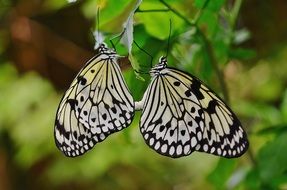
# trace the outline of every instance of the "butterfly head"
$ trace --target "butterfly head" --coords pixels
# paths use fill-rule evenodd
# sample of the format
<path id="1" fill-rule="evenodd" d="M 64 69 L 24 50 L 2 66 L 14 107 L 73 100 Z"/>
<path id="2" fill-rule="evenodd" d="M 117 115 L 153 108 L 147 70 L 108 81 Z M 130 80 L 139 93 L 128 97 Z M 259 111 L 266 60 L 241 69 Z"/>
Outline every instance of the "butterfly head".
<path id="1" fill-rule="evenodd" d="M 156 74 L 159 74 L 161 70 L 164 70 L 162 69 L 166 68 L 167 64 L 167 58 L 165 56 L 161 56 L 159 60 L 159 63 L 152 68 L 150 72 L 152 76 Z"/>
<path id="2" fill-rule="evenodd" d="M 107 47 L 108 46 L 104 43 L 101 43 L 98 48 L 99 53 L 104 54 L 106 54 L 110 56 L 116 56 L 116 52 L 113 50 Z"/>

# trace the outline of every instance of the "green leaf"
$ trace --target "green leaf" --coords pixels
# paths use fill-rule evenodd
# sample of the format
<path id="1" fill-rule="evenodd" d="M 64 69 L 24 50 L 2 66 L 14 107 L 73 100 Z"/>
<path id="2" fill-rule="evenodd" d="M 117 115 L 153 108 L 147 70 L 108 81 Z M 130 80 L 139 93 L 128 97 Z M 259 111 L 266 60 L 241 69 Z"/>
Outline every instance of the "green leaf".
<path id="1" fill-rule="evenodd" d="M 35 73 L 31 72 L 26 74 L 13 83 L 10 83 L 0 95 L 0 112 L 2 113 L 2 117 L 5 119 L 6 125 L 12 124 L 13 126 L 17 122 L 26 117 L 25 113 L 26 114 L 37 105 L 43 101 L 47 96 L 53 92 L 50 83 L 40 77 Z"/>
<path id="2" fill-rule="evenodd" d="M 180 18 L 176 16 L 170 11 L 168 12 L 157 12 L 143 13 L 139 13 L 135 15 L 138 22 L 144 24 L 146 30 L 151 36 L 161 40 L 165 40 L 168 38 L 170 29 L 170 18 L 172 23 L 172 28 L 171 35 L 175 34 L 178 30 L 184 30 L 186 25 L 185 25 L 184 21 Z M 143 1 L 141 8 L 142 10 L 159 9 L 165 9 L 167 8 L 157 1 Z"/>
<path id="3" fill-rule="evenodd" d="M 198 23 L 200 26 L 200 28 L 204 28 L 206 30 L 207 36 L 212 39 L 218 27 L 218 18 L 216 14 L 208 10 L 204 10 L 202 13 L 201 17 L 199 18 Z"/>
<path id="4" fill-rule="evenodd" d="M 279 134 L 286 133 L 287 131 L 287 124 L 282 124 L 280 125 L 272 126 L 262 129 L 257 132 L 258 135 L 264 135 L 268 134 L 266 135 L 272 134 L 281 135 Z"/>
<path id="5" fill-rule="evenodd" d="M 225 0 L 195 0 L 194 3 L 195 7 L 200 8 L 198 9 L 202 9 L 204 6 L 206 2 L 207 1 L 208 1 L 207 4 L 206 8 L 205 9 L 215 12 L 218 12 L 223 5 L 224 5 L 225 1 Z"/>
<path id="6" fill-rule="evenodd" d="M 98 6 L 100 9 L 100 27 L 99 25 L 100 30 L 104 30 L 106 31 L 115 33 L 115 31 L 120 31 L 119 25 L 121 25 L 124 17 L 124 19 L 127 18 L 131 4 L 133 4 L 133 0 L 88 0 L 83 6 L 82 8 L 83 12 L 86 16 L 86 17 L 95 19 L 96 17 Z M 119 22 L 119 18 L 120 20 L 122 22 Z M 117 28 L 117 30 L 114 29 Z"/>
<path id="7" fill-rule="evenodd" d="M 260 182 L 259 172 L 257 168 L 253 168 L 248 174 L 246 177 L 244 185 L 245 185 L 245 189 L 253 190 L 257 190 L 260 189 L 261 181 Z"/>
<path id="8" fill-rule="evenodd" d="M 209 1 L 207 0 L 195 0 L 194 3 L 195 7 L 199 8 L 203 8 L 204 5 L 206 1 Z"/>
<path id="9" fill-rule="evenodd" d="M 280 108 L 282 115 L 282 120 L 287 123 L 287 90 L 285 90 L 283 97 L 282 102 L 280 106 Z"/>
<path id="10" fill-rule="evenodd" d="M 212 11 L 216 12 L 220 11 L 221 7 L 224 5 L 225 1 L 226 0 L 209 0 L 209 2 L 207 6 L 207 9 Z"/>
<path id="11" fill-rule="evenodd" d="M 257 55 L 256 54 L 255 50 L 242 48 L 238 48 L 234 49 L 230 49 L 229 52 L 229 57 L 235 59 L 240 59 L 244 60 L 253 58 Z"/>
<path id="12" fill-rule="evenodd" d="M 274 179 L 287 172 L 287 153 L 286 155 L 287 145 L 286 141 L 287 137 L 287 133 L 283 133 L 272 141 L 268 143 L 263 147 L 262 147 L 257 156 L 258 163 L 258 167 L 260 176 L 264 183 L 269 183 Z"/>
<path id="13" fill-rule="evenodd" d="M 234 170 L 236 166 L 237 162 L 235 159 L 231 160 L 232 159 L 227 159 L 221 158 L 218 163 L 215 169 L 209 174 L 208 179 L 214 186 L 217 189 L 225 189 L 222 187 L 226 187 L 226 183 L 227 181 L 230 177 Z"/>

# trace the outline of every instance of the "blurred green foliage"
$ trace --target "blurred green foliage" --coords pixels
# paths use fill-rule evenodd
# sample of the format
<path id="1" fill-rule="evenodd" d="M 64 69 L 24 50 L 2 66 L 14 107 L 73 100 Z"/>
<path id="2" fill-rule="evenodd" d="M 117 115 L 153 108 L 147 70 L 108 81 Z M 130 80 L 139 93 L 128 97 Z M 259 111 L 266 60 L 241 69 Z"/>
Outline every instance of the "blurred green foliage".
<path id="1" fill-rule="evenodd" d="M 252 47 L 244 45 L 254 34 L 243 25 L 237 25 L 241 12 L 242 0 L 229 1 L 225 0 L 212 1 L 208 0 L 166 0 L 173 10 L 160 1 L 144 0 L 134 15 L 134 40 L 153 57 L 153 65 L 167 50 L 171 18 L 172 28 L 168 56 L 170 65 L 192 73 L 206 82 L 219 94 L 230 97 L 229 103 L 240 118 L 249 135 L 250 149 L 246 154 L 237 159 L 226 159 L 196 152 L 185 158 L 173 159 L 160 156 L 146 146 L 138 128 L 140 113 L 137 113 L 132 125 L 125 130 L 110 136 L 103 142 L 98 144 L 86 154 L 78 158 L 66 158 L 57 149 L 54 143 L 53 130 L 56 111 L 63 91 L 56 91 L 50 80 L 33 71 L 19 72 L 21 66 L 17 65 L 17 54 L 11 53 L 12 35 L 7 19 L 20 4 L 32 5 L 27 1 L 0 0 L 0 24 L 5 27 L 0 27 L 0 167 L 0 189 L 150 189 L 239 189 L 287 189 L 287 183 L 287 132 L 287 77 L 286 72 L 287 46 L 281 46 L 267 57 L 260 57 Z M 49 13 L 59 12 L 73 6 L 78 7 L 87 20 L 92 22 L 91 31 L 95 29 L 97 7 L 100 7 L 100 31 L 106 35 L 108 44 L 111 37 L 120 33 L 123 25 L 137 1 L 131 0 L 89 0 L 70 3 L 64 0 L 44 0 L 38 12 Z M 151 57 L 133 45 L 132 54 L 136 61 L 122 72 L 135 99 L 140 100 L 149 81 L 149 76 L 144 74 L 139 75 L 146 80 L 139 80 L 134 70 L 148 71 L 151 66 Z M 119 44 L 115 45 L 122 56 L 128 51 Z M 144 11 L 162 9 L 163 11 L 144 12 Z M 227 84 L 219 82 L 224 78 Z M 73 25 L 77 29 L 77 22 Z M 94 39 L 90 38 L 93 44 Z"/>

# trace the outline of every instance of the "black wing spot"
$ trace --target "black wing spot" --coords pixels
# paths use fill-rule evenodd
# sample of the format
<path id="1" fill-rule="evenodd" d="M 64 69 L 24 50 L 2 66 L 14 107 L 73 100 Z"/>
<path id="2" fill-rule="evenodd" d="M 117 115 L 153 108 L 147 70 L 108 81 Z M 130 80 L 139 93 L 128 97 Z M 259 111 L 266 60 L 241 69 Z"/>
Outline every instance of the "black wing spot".
<path id="1" fill-rule="evenodd" d="M 192 107 L 191 109 L 191 113 L 194 113 L 196 111 L 195 107 Z"/>
<path id="2" fill-rule="evenodd" d="M 87 79 L 86 79 L 82 76 L 78 76 L 77 81 L 78 79 L 78 81 L 81 85 L 85 85 L 87 83 Z"/>
<path id="3" fill-rule="evenodd" d="M 111 107 L 107 104 L 104 105 L 105 109 L 107 109 L 107 110 Z"/>
<path id="4" fill-rule="evenodd" d="M 215 109 L 217 105 L 217 101 L 215 100 L 211 100 L 208 105 L 207 110 L 209 113 L 215 113 L 216 112 Z"/>
<path id="5" fill-rule="evenodd" d="M 190 127 L 191 126 L 193 125 L 193 124 L 192 120 L 187 123 Z"/>
<path id="6" fill-rule="evenodd" d="M 199 117 L 200 116 L 204 117 L 203 116 L 203 112 L 204 113 L 203 109 L 202 109 L 198 110 Z"/>
<path id="7" fill-rule="evenodd" d="M 92 68 L 91 73 L 94 73 L 96 71 L 93 69 Z"/>
<path id="8" fill-rule="evenodd" d="M 64 127 L 64 125 L 62 125 L 57 121 L 56 120 L 56 125 L 60 134 L 63 135 L 64 135 L 65 138 L 69 140 L 70 138 L 70 133 L 67 131 L 66 130 Z"/>
<path id="9" fill-rule="evenodd" d="M 176 86 L 180 86 L 180 82 L 179 81 L 175 81 L 173 84 Z"/>
<path id="10" fill-rule="evenodd" d="M 162 118 L 160 118 L 153 123 L 156 125 L 157 125 L 162 123 Z"/>
<path id="11" fill-rule="evenodd" d="M 117 100 L 117 99 L 113 97 L 112 103 L 115 104 L 119 105 L 119 104 L 123 103 L 122 104 L 126 105 L 125 102 L 121 102 Z"/>
<path id="12" fill-rule="evenodd" d="M 210 121 L 209 124 L 210 129 L 211 128 L 215 128 L 214 124 L 212 124 L 214 123 Z"/>
<path id="13" fill-rule="evenodd" d="M 194 81 L 193 79 L 193 81 L 190 87 L 191 87 L 192 91 L 196 97 L 200 100 L 204 99 L 204 98 L 203 94 L 200 92 L 200 88 L 201 84 L 200 81 L 199 81 L 195 79 Z"/>
<path id="14" fill-rule="evenodd" d="M 114 114 L 118 113 L 117 112 L 117 109 L 114 107 L 111 108 L 111 109 Z"/>
<path id="15" fill-rule="evenodd" d="M 85 139 L 85 135 L 80 135 L 78 139 L 79 141 L 83 141 Z"/>
<path id="16" fill-rule="evenodd" d="M 105 121 L 107 119 L 107 115 L 105 114 L 103 114 L 102 117 Z"/>
<path id="17" fill-rule="evenodd" d="M 198 123 L 200 123 L 201 120 L 202 122 L 202 118 L 200 117 L 195 117 L 195 121 Z"/>
<path id="18" fill-rule="evenodd" d="M 84 111 L 83 114 L 86 115 L 89 113 L 86 111 Z"/>
<path id="19" fill-rule="evenodd" d="M 160 104 L 162 107 L 164 104 L 164 102 L 162 100 Z"/>
<path id="20" fill-rule="evenodd" d="M 78 135 L 76 131 L 75 132 L 74 130 L 73 135 L 76 140 L 78 137 Z"/>
<path id="21" fill-rule="evenodd" d="M 191 95 L 191 91 L 190 90 L 186 90 L 188 91 L 185 91 L 185 95 L 188 97 L 192 96 Z"/>
<path id="22" fill-rule="evenodd" d="M 163 125 L 161 125 L 159 129 L 161 133 L 164 129 L 166 127 Z"/>
<path id="23" fill-rule="evenodd" d="M 84 96 L 81 96 L 80 99 L 81 102 L 85 101 L 84 100 Z"/>
<path id="24" fill-rule="evenodd" d="M 171 122 L 167 122 L 169 123 L 166 123 L 166 127 L 169 128 L 171 127 Z"/>
<path id="25" fill-rule="evenodd" d="M 181 130 L 181 135 L 184 136 L 186 132 L 186 130 Z"/>
<path id="26" fill-rule="evenodd" d="M 174 130 L 170 130 L 170 136 L 173 136 L 174 132 Z"/>
<path id="27" fill-rule="evenodd" d="M 127 119 L 126 113 L 128 112 L 126 110 L 122 110 L 122 113 L 119 114 L 119 116 L 124 118 Z"/>
<path id="28" fill-rule="evenodd" d="M 95 122 L 96 118 L 91 118 L 91 121 L 94 122 Z"/>
<path id="29" fill-rule="evenodd" d="M 78 105 L 78 101 L 74 99 L 68 99 L 67 102 L 68 103 L 70 104 L 72 110 L 75 110 L 75 105 L 76 107 Z"/>
<path id="30" fill-rule="evenodd" d="M 111 88 L 114 89 L 113 85 L 111 85 Z"/>

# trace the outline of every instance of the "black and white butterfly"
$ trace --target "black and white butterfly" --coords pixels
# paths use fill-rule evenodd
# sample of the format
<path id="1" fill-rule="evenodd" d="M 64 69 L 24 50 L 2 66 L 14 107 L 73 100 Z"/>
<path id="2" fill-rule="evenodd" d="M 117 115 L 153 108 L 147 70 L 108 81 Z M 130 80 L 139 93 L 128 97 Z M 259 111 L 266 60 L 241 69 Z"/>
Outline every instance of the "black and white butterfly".
<path id="1" fill-rule="evenodd" d="M 81 155 L 90 149 L 97 143 L 104 140 L 108 136 L 113 133 L 121 130 L 127 127 L 131 123 L 134 116 L 134 101 L 129 91 L 121 73 L 117 60 L 119 56 L 112 50 L 107 48 L 106 44 L 101 44 L 99 47 L 99 53 L 86 63 L 86 64 L 77 75 L 69 88 L 65 93 L 61 101 L 57 111 L 54 131 L 55 141 L 58 148 L 67 156 L 73 157 Z"/>
<path id="2" fill-rule="evenodd" d="M 159 62 L 150 72 L 152 77 L 151 82 L 146 91 L 143 100 L 143 110 L 140 121 L 140 129 L 147 144 L 160 154 L 175 158 L 188 155 L 195 151 L 205 152 L 229 158 L 240 156 L 248 149 L 248 142 L 246 134 L 242 128 L 240 122 L 235 115 L 219 97 L 203 83 L 195 77 L 176 69 L 167 67 L 167 61 L 165 57 L 162 57 Z M 101 44 L 99 48 L 99 54 L 91 59 L 78 74 L 67 91 L 62 99 L 57 112 L 54 135 L 57 147 L 67 156 L 79 156 L 89 150 L 97 143 L 104 140 L 108 135 L 121 130 L 126 127 L 131 123 L 134 116 L 135 104 L 121 73 L 117 61 L 118 55 L 112 50 Z"/>
<path id="3" fill-rule="evenodd" d="M 228 158 L 239 157 L 247 150 L 248 146 L 247 136 L 242 127 L 240 122 L 236 116 L 232 111 L 218 96 L 196 77 L 174 68 L 167 67 L 167 58 L 161 57 L 159 63 L 153 67 L 151 71 L 151 81 L 145 93 L 143 100 L 143 109 L 140 121 L 140 130 L 145 140 L 146 144 L 160 154 L 170 157 L 176 158 L 188 155 L 195 151 L 204 152 Z"/>

